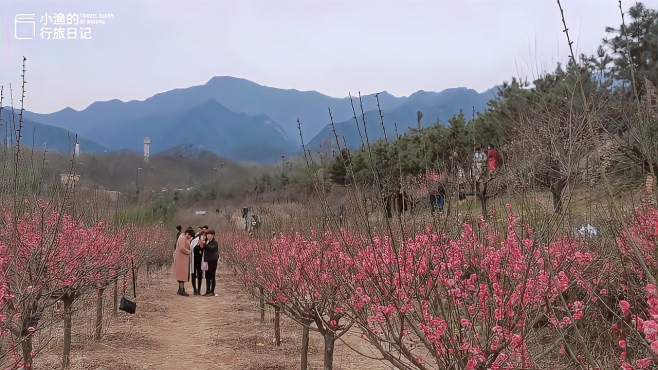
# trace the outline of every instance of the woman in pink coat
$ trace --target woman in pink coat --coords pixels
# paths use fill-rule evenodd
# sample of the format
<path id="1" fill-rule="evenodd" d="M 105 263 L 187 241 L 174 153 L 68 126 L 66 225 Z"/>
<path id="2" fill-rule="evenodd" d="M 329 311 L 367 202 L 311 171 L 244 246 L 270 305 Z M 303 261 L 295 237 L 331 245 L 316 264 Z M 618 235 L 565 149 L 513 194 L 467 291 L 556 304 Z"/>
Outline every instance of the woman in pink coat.
<path id="1" fill-rule="evenodd" d="M 190 248 L 190 241 L 194 236 L 194 229 L 187 229 L 184 233 L 179 236 L 176 244 L 176 248 L 174 256 L 173 271 L 172 271 L 175 278 L 178 282 L 179 286 L 177 294 L 184 296 L 189 296 L 184 287 L 185 281 L 189 280 L 189 268 L 190 264 L 189 257 L 191 249 Z"/>

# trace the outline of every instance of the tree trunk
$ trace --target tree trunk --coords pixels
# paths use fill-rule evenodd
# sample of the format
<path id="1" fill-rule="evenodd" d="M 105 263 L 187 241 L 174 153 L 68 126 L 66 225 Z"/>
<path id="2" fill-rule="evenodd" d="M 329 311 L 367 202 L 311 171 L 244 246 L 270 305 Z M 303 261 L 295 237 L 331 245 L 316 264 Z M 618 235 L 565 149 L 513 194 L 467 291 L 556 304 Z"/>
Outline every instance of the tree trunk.
<path id="1" fill-rule="evenodd" d="M 333 362 L 334 348 L 336 337 L 335 339 L 334 333 L 324 333 L 324 370 L 333 370 Z"/>
<path id="2" fill-rule="evenodd" d="M 101 288 L 97 290 L 96 324 L 95 329 L 95 333 L 94 340 L 99 341 L 102 335 L 103 313 L 103 296 L 105 288 Z"/>
<path id="3" fill-rule="evenodd" d="M 302 326 L 302 336 L 301 355 L 300 370 L 308 370 L 308 358 L 309 336 L 309 325 L 305 323 Z"/>
<path id="4" fill-rule="evenodd" d="M 21 341 L 22 356 L 23 366 L 24 369 L 32 369 L 33 360 L 32 355 L 33 346 L 32 343 L 32 333 L 24 329 Z"/>
<path id="5" fill-rule="evenodd" d="M 265 322 L 265 305 L 264 292 L 262 287 L 259 287 L 259 302 L 260 316 L 260 320 L 261 322 Z"/>
<path id="6" fill-rule="evenodd" d="M 25 369 L 32 369 L 33 363 L 33 333 L 37 330 L 40 318 L 41 318 L 41 311 L 38 310 L 38 305 L 37 301 L 32 301 L 24 304 L 22 307 L 22 319 L 19 338 L 21 347 L 23 367 Z"/>
<path id="7" fill-rule="evenodd" d="M 552 196 L 554 211 L 556 214 L 560 214 L 563 210 L 562 197 L 562 193 L 565 186 L 566 182 L 562 180 L 558 180 L 551 184 L 550 189 Z"/>
<path id="8" fill-rule="evenodd" d="M 70 363 L 71 341 L 72 315 L 72 311 L 73 297 L 70 295 L 66 295 L 62 297 L 64 313 L 64 330 L 63 345 L 62 368 L 64 369 L 69 367 Z"/>
<path id="9" fill-rule="evenodd" d="M 274 307 L 275 312 L 274 321 L 275 341 L 275 346 L 280 346 L 281 344 L 280 329 L 280 307 L 276 304 Z"/>
<path id="10" fill-rule="evenodd" d="M 113 295 L 113 316 L 117 316 L 118 314 L 118 278 L 114 280 Z"/>

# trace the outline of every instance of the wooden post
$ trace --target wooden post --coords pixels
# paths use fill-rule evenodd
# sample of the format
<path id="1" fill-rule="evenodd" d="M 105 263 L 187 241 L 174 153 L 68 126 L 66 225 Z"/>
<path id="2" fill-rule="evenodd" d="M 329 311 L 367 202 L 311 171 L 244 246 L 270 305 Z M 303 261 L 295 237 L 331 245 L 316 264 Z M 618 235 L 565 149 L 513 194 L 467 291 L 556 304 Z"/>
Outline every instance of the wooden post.
<path id="1" fill-rule="evenodd" d="M 280 328 L 280 309 L 279 305 L 275 305 L 274 307 L 275 313 L 274 332 L 275 330 L 275 343 L 276 347 L 281 345 Z"/>
<path id="2" fill-rule="evenodd" d="M 99 288 L 97 291 L 96 323 L 94 340 L 99 341 L 102 335 L 103 311 L 103 296 L 105 288 Z"/>
<path id="3" fill-rule="evenodd" d="M 114 281 L 113 294 L 113 316 L 117 316 L 118 314 L 118 279 L 117 277 Z"/>
<path id="4" fill-rule="evenodd" d="M 264 292 L 262 287 L 259 287 L 259 302 L 260 316 L 260 320 L 261 322 L 265 322 L 265 305 Z"/>
<path id="5" fill-rule="evenodd" d="M 62 299 L 64 311 L 64 326 L 63 347 L 62 364 L 62 368 L 65 369 L 69 367 L 70 363 L 71 341 L 72 316 L 72 312 L 73 296 L 68 294 L 64 296 L 63 295 Z"/>

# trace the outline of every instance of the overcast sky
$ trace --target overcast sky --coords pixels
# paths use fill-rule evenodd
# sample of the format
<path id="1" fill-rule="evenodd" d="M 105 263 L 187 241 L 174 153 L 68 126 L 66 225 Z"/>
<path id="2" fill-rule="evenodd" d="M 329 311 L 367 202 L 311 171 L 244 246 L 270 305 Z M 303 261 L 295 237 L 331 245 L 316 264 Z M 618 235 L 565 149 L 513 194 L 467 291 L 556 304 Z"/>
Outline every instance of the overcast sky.
<path id="1" fill-rule="evenodd" d="M 156 0 L 0 0 L 0 83 L 16 87 L 19 80 L 21 55 L 28 58 L 28 109 L 38 112 L 51 112 L 69 106 L 80 110 L 96 100 L 122 99 L 143 99 L 161 91 L 200 84 L 217 75 L 242 77 L 269 86 L 319 91 L 332 96 L 345 96 L 350 91 L 374 92 L 386 90 L 396 95 L 407 95 L 418 90 L 437 90 L 464 85 L 480 91 L 516 76 L 531 78 L 566 59 L 567 51 L 555 0 Z M 616 0 L 562 0 L 578 52 L 593 53 L 601 41 L 605 26 L 620 24 Z M 105 24 L 88 25 L 63 25 L 75 28 L 78 40 L 48 40 L 48 31 L 55 32 L 56 13 L 97 15 L 87 18 L 97 22 L 104 15 Z M 15 36 L 31 36 L 30 14 L 34 14 L 35 39 L 16 40 Z M 645 4 L 658 8 L 658 0 L 645 0 Z M 91 40 L 80 40 L 83 30 Z M 623 1 L 626 8 L 634 1 Z"/>

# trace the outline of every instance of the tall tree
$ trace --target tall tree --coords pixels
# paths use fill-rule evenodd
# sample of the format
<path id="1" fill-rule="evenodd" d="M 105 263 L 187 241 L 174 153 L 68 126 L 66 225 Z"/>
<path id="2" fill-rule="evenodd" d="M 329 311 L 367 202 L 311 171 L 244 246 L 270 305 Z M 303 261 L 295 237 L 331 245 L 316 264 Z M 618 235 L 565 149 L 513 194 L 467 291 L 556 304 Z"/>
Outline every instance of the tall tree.
<path id="1" fill-rule="evenodd" d="M 610 36 L 604 39 L 604 45 L 611 50 L 614 63 L 613 72 L 616 79 L 631 81 L 631 62 L 635 69 L 637 86 L 643 86 L 644 77 L 658 85 L 658 10 L 647 8 L 643 3 L 637 2 L 628 10 L 625 22 L 616 28 L 607 26 L 606 31 Z"/>

